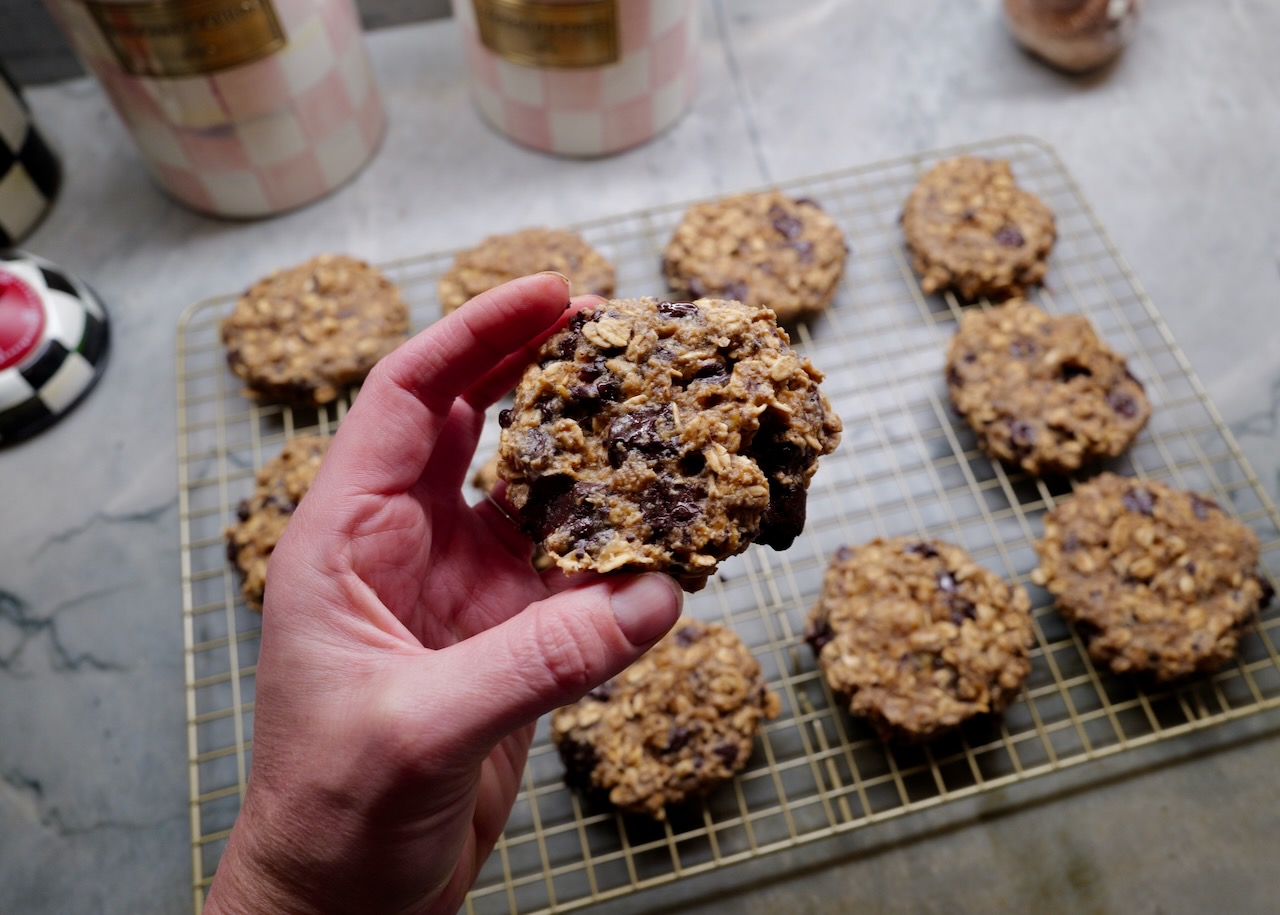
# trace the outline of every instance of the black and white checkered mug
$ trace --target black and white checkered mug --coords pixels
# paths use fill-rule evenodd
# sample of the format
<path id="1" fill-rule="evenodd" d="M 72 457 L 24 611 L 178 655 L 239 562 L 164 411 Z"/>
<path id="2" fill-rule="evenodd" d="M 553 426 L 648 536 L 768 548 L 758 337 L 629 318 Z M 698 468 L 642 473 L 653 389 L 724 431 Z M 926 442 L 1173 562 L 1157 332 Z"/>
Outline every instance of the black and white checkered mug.
<path id="1" fill-rule="evenodd" d="M 31 231 L 50 208 L 60 185 L 61 171 L 58 158 L 40 134 L 15 82 L 0 66 L 0 250 L 13 246 Z"/>

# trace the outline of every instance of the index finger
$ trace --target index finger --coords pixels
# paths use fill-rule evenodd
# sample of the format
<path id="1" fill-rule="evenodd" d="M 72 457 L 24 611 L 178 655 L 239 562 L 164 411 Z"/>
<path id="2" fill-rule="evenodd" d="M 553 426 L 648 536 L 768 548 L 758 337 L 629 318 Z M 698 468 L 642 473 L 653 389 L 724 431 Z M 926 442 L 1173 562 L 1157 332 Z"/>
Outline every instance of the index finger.
<path id="1" fill-rule="evenodd" d="M 569 303 L 569 282 L 560 274 L 543 273 L 517 279 L 485 292 L 397 348 L 376 365 L 342 423 L 320 473 L 349 494 L 404 492 L 420 478 L 446 425 L 455 400 L 529 342 L 556 325 Z"/>

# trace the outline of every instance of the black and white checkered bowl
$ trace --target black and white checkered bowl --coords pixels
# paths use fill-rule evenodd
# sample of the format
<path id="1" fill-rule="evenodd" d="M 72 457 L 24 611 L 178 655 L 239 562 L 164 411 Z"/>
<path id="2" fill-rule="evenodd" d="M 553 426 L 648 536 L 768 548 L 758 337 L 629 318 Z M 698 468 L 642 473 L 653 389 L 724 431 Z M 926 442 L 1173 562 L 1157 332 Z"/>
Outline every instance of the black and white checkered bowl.
<path id="1" fill-rule="evenodd" d="M 92 388 L 104 369 L 109 349 L 109 320 L 101 301 L 85 284 L 48 261 L 20 251 L 0 252 L 0 447 L 25 438 L 56 422 Z"/>

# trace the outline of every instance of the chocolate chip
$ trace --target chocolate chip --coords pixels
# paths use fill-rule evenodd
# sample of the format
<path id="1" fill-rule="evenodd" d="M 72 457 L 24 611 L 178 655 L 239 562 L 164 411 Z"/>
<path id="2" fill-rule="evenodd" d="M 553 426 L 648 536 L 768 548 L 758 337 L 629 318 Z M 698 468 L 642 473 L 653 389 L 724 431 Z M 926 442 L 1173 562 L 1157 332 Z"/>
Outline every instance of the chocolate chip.
<path id="1" fill-rule="evenodd" d="M 1220 510 L 1219 505 L 1214 501 L 1203 497 L 1193 492 L 1190 496 L 1191 508 L 1198 519 L 1205 520 L 1208 518 L 1210 510 Z"/>
<path id="2" fill-rule="evenodd" d="M 962 625 L 963 621 L 976 619 L 976 607 L 974 603 L 964 598 L 954 595 L 949 601 L 950 613 L 950 621 L 957 626 Z"/>
<path id="3" fill-rule="evenodd" d="M 235 563 L 240 552 L 240 546 L 233 540 L 228 540 L 226 546 L 226 557 L 228 562 Z"/>
<path id="4" fill-rule="evenodd" d="M 678 725 L 673 725 L 668 733 L 666 751 L 668 753 L 676 753 L 687 745 L 692 735 L 691 731 L 686 727 Z"/>
<path id="5" fill-rule="evenodd" d="M 715 745 L 712 752 L 721 760 L 726 767 L 732 767 L 738 759 L 739 751 L 737 745 L 726 742 L 722 742 Z"/>
<path id="6" fill-rule="evenodd" d="M 1131 396 L 1123 392 L 1113 391 L 1108 396 L 1108 403 L 1117 414 L 1125 418 L 1134 419 L 1139 413 L 1139 408 L 1136 400 Z"/>
<path id="7" fill-rule="evenodd" d="M 667 317 L 676 318 L 697 317 L 700 313 L 700 309 L 695 305 L 691 303 L 679 302 L 660 302 L 657 307 L 659 313 Z"/>
<path id="8" fill-rule="evenodd" d="M 942 570 L 935 575 L 937 586 L 943 593 L 951 593 L 956 591 L 957 585 L 955 578 L 948 570 Z"/>
<path id="9" fill-rule="evenodd" d="M 505 429 L 511 426 L 513 419 L 513 411 L 510 409 L 502 409 L 498 415 L 498 421 L 501 428 Z"/>
<path id="10" fill-rule="evenodd" d="M 1143 487 L 1133 487 L 1125 491 L 1122 495 L 1121 500 L 1126 509 L 1149 516 L 1153 515 L 1155 499 L 1151 491 Z"/>
<path id="11" fill-rule="evenodd" d="M 705 632 L 697 627 L 693 626 L 683 626 L 675 632 L 675 639 L 678 645 L 682 647 L 688 647 L 703 638 Z"/>
<path id="12" fill-rule="evenodd" d="M 1093 373 L 1089 368 L 1072 362 L 1065 362 L 1060 368 L 1060 379 L 1064 384 L 1077 377 L 1091 377 Z"/>
<path id="13" fill-rule="evenodd" d="M 1010 423 L 1010 439 L 1014 446 L 1020 450 L 1028 450 L 1034 445 L 1036 438 L 1036 429 L 1027 421 L 1015 420 Z"/>
<path id="14" fill-rule="evenodd" d="M 236 512 L 239 520 L 243 522 L 248 520 L 251 512 L 248 500 L 242 500 L 238 503 Z"/>
<path id="15" fill-rule="evenodd" d="M 803 233 L 803 223 L 779 205 L 775 204 L 770 209 L 767 214 L 774 228 L 787 239 L 792 240 L 799 238 Z"/>
<path id="16" fill-rule="evenodd" d="M 946 368 L 946 380 L 949 387 L 957 388 L 962 386 L 962 379 L 958 371 L 955 366 L 951 365 Z"/>
<path id="17" fill-rule="evenodd" d="M 1258 574 L 1257 579 L 1261 589 L 1261 594 L 1259 600 L 1259 609 L 1265 608 L 1270 604 L 1276 593 L 1275 588 L 1265 576 Z"/>
<path id="18" fill-rule="evenodd" d="M 804 637 L 806 641 L 810 646 L 815 655 L 820 654 L 824 646 L 834 639 L 834 633 L 829 623 L 825 621 L 806 629 Z"/>
<path id="19" fill-rule="evenodd" d="M 569 329 L 552 338 L 544 345 L 540 365 L 544 367 L 553 362 L 560 361 L 572 361 L 581 335 L 578 329 L 582 325 L 578 320 L 583 313 L 579 312 L 570 321 Z"/>
<path id="20" fill-rule="evenodd" d="M 591 538 L 607 529 L 607 519 L 600 515 L 600 509 L 588 498 L 601 488 L 600 484 L 576 482 L 563 474 L 540 478 L 534 483 L 525 506 L 523 519 L 526 531 L 534 539 L 541 541 L 560 531 L 579 549 Z"/>
<path id="21" fill-rule="evenodd" d="M 1018 358 L 1023 358 L 1035 355 L 1039 351 L 1039 347 L 1035 342 L 1025 338 L 1017 338 L 1010 346 L 1010 351 L 1012 355 Z"/>
<path id="22" fill-rule="evenodd" d="M 932 544 L 926 541 L 921 541 L 909 545 L 904 548 L 904 552 L 919 555 L 925 558 L 936 558 L 939 554 Z"/>
<path id="23" fill-rule="evenodd" d="M 1025 245 L 1025 238 L 1017 227 L 1007 223 L 995 232 L 995 240 L 1001 245 L 1005 247 L 1016 248 Z"/>

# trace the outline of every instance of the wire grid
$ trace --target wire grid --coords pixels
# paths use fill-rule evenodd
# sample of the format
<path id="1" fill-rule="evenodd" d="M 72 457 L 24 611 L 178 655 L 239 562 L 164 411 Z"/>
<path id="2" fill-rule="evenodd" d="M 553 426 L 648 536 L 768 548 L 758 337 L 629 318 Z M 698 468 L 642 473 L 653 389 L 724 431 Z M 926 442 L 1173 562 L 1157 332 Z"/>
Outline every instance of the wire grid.
<path id="1" fill-rule="evenodd" d="M 1056 213 L 1059 233 L 1046 286 L 1032 296 L 1049 312 L 1084 312 L 1147 386 L 1154 417 L 1128 453 L 1109 469 L 1209 492 L 1260 535 L 1264 568 L 1274 582 L 1280 569 L 1280 518 L 1163 322 L 1051 149 L 1033 138 L 1005 138 L 780 184 L 784 192 L 815 199 L 843 226 L 852 247 L 844 280 L 831 309 L 792 336 L 828 378 L 823 387 L 845 422 L 844 440 L 812 481 L 806 532 L 783 554 L 756 547 L 724 564 L 706 590 L 687 599 L 686 613 L 730 625 L 751 648 L 782 703 L 782 714 L 764 727 L 749 765 L 738 778 L 701 801 L 673 810 L 665 824 L 619 813 L 568 790 L 544 720 L 539 726 L 511 820 L 466 902 L 467 913 L 540 913 L 565 911 L 1153 743 L 1280 705 L 1280 608 L 1272 607 L 1242 641 L 1237 661 L 1213 675 L 1164 688 L 1095 668 L 1078 633 L 1056 613 L 1047 594 L 1030 583 L 1042 515 L 1071 491 L 1072 481 L 1037 480 L 987 459 L 946 404 L 942 353 L 962 311 L 954 296 L 921 294 L 899 236 L 898 213 L 913 183 L 938 159 L 964 153 L 1009 159 L 1021 185 L 1041 196 Z M 805 614 L 816 598 L 828 559 L 840 545 L 902 534 L 938 537 L 963 545 L 977 560 L 1029 588 L 1037 640 L 1025 692 L 998 720 L 978 720 L 928 745 L 904 748 L 882 744 L 870 728 L 839 710 L 801 639 Z M 195 909 L 198 913 L 240 804 L 249 767 L 260 618 L 245 608 L 223 552 L 223 532 L 258 468 L 294 433 L 336 428 L 350 399 L 319 411 L 252 404 L 226 369 L 216 327 L 235 299 L 226 296 L 192 306 L 182 317 L 178 338 L 179 471 Z M 652 294 L 662 289 L 659 254 L 687 205 L 667 206 L 574 226 L 618 267 L 618 295 Z M 434 284 L 454 255 L 449 251 L 382 265 L 403 290 L 418 328 L 439 317 Z M 485 432 L 476 465 L 496 448 L 496 421 Z"/>

